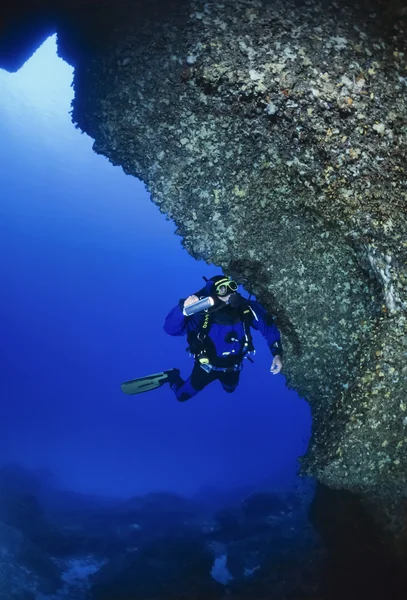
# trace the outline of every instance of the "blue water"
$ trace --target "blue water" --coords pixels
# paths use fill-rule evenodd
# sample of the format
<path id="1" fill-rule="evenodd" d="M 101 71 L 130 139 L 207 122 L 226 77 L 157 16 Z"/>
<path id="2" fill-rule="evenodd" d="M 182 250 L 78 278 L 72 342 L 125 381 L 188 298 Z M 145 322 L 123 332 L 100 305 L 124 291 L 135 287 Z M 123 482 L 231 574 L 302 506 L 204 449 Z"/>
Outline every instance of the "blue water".
<path id="1" fill-rule="evenodd" d="M 167 313 L 179 301 L 202 286 L 202 277 L 220 273 L 220 269 L 193 260 L 182 247 L 174 227 L 150 200 L 143 184 L 92 151 L 92 140 L 75 129 L 70 120 L 72 68 L 57 57 L 55 37 L 48 39 L 16 75 L 0 71 L 0 331 L 1 344 L 0 393 L 0 465 L 14 460 L 30 468 L 46 467 L 52 470 L 60 484 L 76 491 L 121 496 L 153 490 L 168 490 L 191 494 L 207 484 L 228 487 L 263 479 L 280 488 L 294 484 L 298 456 L 305 450 L 310 427 L 310 413 L 307 403 L 285 387 L 284 375 L 270 375 L 271 355 L 261 335 L 253 334 L 257 350 L 255 364 L 246 363 L 237 392 L 227 396 L 216 381 L 188 403 L 178 404 L 168 388 L 133 397 L 124 396 L 119 388 L 121 381 L 178 366 L 185 378 L 193 366 L 185 351 L 185 339 L 168 337 L 162 327 Z"/>

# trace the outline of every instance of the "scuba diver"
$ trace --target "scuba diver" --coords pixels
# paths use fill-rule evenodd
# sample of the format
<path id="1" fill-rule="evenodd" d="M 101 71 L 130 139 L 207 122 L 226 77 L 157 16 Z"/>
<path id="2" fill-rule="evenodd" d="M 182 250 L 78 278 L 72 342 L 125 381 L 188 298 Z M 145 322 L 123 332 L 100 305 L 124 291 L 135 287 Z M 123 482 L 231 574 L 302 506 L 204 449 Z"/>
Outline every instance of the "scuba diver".
<path id="1" fill-rule="evenodd" d="M 272 316 L 256 301 L 244 298 L 237 292 L 238 286 L 234 280 L 221 274 L 208 279 L 204 278 L 206 283 L 202 289 L 178 303 L 167 316 L 164 325 L 165 332 L 173 336 L 187 335 L 188 349 L 195 362 L 191 375 L 185 381 L 181 378 L 179 369 L 174 369 L 122 383 L 122 391 L 127 394 L 136 394 L 156 388 L 168 383 L 175 394 L 178 401 L 183 402 L 190 399 L 215 380 L 219 380 L 224 390 L 229 393 L 234 392 L 238 385 L 244 359 L 248 359 L 253 362 L 249 355 L 255 353 L 251 333 L 251 328 L 261 332 L 267 342 L 273 357 L 270 372 L 276 374 L 281 371 L 283 351 L 279 332 Z"/>

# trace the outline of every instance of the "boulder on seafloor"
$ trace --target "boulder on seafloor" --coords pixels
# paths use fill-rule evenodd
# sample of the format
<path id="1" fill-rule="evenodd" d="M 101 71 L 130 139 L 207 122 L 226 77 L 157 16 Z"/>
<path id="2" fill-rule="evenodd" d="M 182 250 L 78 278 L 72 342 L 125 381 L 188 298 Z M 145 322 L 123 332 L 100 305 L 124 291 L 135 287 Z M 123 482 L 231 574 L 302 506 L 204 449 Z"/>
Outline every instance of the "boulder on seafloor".
<path id="1" fill-rule="evenodd" d="M 52 594 L 62 587 L 60 572 L 54 561 L 37 546 L 16 529 L 0 522 L 0 598 L 14 598 L 24 600 L 34 593 Z"/>
<path id="2" fill-rule="evenodd" d="M 116 557 L 100 570 L 94 577 L 91 594 L 93 600 L 109 600 L 113 597 L 117 600 L 142 600 L 149 598 L 171 600 L 193 598 L 197 600 L 221 600 L 223 587 L 211 578 L 211 570 L 213 563 L 213 557 L 202 539 L 186 536 L 163 537 L 139 549 L 134 549 L 133 553 Z"/>

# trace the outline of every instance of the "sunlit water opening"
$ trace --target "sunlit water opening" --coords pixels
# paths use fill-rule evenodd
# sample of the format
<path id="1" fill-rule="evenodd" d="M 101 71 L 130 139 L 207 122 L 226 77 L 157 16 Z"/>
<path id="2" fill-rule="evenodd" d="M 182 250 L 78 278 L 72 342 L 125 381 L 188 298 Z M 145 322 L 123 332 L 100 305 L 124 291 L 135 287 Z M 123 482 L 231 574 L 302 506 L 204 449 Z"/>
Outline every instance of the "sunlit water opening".
<path id="1" fill-rule="evenodd" d="M 92 140 L 74 128 L 69 118 L 73 69 L 56 55 L 56 37 L 49 38 L 16 75 L 0 71 L 0 167 L 1 171 L 0 238 L 1 319 L 2 357 L 0 436 L 1 463 L 16 462 L 31 468 L 48 467 L 62 485 L 84 493 L 123 496 L 155 490 L 170 490 L 189 495 L 209 486 L 225 489 L 256 482 L 279 489 L 296 487 L 297 457 L 305 452 L 311 421 L 308 405 L 295 392 L 287 390 L 283 375 L 273 377 L 269 372 L 271 357 L 262 337 L 254 334 L 257 351 L 254 365 L 246 363 L 237 392 L 227 396 L 215 382 L 187 404 L 178 404 L 168 388 L 135 397 L 124 397 L 119 384 L 128 379 L 178 366 L 185 378 L 193 367 L 185 351 L 186 340 L 167 337 L 162 328 L 167 313 L 179 300 L 202 286 L 202 275 L 209 277 L 221 270 L 193 260 L 182 248 L 173 226 L 150 200 L 143 184 L 92 151 Z"/>

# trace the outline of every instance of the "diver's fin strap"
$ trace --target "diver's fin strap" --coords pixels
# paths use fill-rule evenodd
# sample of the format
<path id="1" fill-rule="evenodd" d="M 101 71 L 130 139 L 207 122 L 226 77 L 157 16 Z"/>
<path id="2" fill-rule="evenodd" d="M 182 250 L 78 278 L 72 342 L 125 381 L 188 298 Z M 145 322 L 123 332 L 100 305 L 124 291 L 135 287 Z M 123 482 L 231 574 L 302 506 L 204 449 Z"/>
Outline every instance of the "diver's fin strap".
<path id="1" fill-rule="evenodd" d="M 152 390 L 161 386 L 169 381 L 169 370 L 164 372 L 158 373 L 143 377 L 128 381 L 121 384 L 121 388 L 124 393 L 128 395 L 138 394 L 144 392 Z"/>

